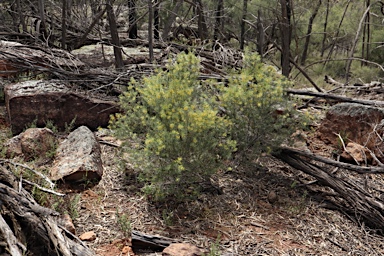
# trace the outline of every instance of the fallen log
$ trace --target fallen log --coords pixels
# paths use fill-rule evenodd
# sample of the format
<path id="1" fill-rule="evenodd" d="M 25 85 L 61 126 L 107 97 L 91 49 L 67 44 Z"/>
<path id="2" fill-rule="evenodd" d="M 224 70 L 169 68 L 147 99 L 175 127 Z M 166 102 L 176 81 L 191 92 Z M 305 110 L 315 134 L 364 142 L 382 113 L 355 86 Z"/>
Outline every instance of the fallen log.
<path id="1" fill-rule="evenodd" d="M 0 239 L 6 243 L 0 244 L 0 250 L 12 252 L 12 255 L 61 255 L 65 256 L 74 255 L 79 255 L 90 256 L 95 254 L 89 248 L 75 239 L 73 239 L 73 235 L 56 223 L 60 217 L 58 213 L 50 209 L 40 206 L 25 188 L 20 187 L 15 175 L 9 170 L 0 164 L 0 199 L 1 205 L 0 214 Z"/>
<path id="2" fill-rule="evenodd" d="M 351 175 L 346 175 L 344 171 L 339 170 L 340 175 L 332 171 L 329 165 L 341 167 L 348 171 L 349 165 L 345 164 L 341 165 L 332 160 L 325 160 L 324 158 L 311 153 L 287 147 L 283 147 L 279 152 L 273 155 L 297 169 L 317 179 L 319 184 L 332 191 L 325 191 L 321 190 L 324 194 L 326 201 L 361 225 L 364 223 L 368 226 L 384 233 L 384 202 L 379 195 L 382 191 L 369 183 L 365 177 L 358 176 L 356 179 Z M 358 173 L 365 173 L 366 167 L 355 166 L 352 170 L 362 170 Z M 384 169 L 379 167 L 375 170 L 381 173 Z"/>
<path id="3" fill-rule="evenodd" d="M 326 93 L 315 92 L 306 90 L 299 90 L 289 89 L 285 91 L 289 94 L 304 95 L 317 97 L 334 100 L 338 102 L 343 102 L 358 103 L 364 105 L 368 105 L 380 107 L 384 107 L 384 101 L 358 99 L 334 94 Z"/>

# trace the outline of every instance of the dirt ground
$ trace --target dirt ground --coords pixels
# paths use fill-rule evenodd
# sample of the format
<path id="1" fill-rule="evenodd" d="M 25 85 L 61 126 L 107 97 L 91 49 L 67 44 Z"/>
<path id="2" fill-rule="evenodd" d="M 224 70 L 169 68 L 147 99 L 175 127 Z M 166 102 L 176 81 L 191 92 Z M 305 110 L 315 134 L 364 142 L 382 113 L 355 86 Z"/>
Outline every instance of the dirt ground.
<path id="1" fill-rule="evenodd" d="M 192 243 L 208 251 L 218 247 L 220 254 L 211 255 L 371 255 L 384 255 L 383 238 L 364 226 L 360 226 L 339 212 L 323 208 L 321 202 L 311 195 L 299 181 L 308 178 L 275 158 L 264 156 L 256 160 L 254 165 L 241 166 L 231 171 L 221 171 L 213 178 L 213 182 L 223 190 L 222 194 L 204 193 L 195 201 L 176 206 L 158 206 L 150 203 L 140 191 L 140 184 L 136 179 L 136 175 L 129 164 L 122 161 L 119 148 L 101 143 L 104 171 L 103 179 L 95 186 L 84 190 L 64 190 L 70 200 L 80 195 L 78 202 L 74 206 L 79 216 L 73 220 L 78 235 L 88 231 L 95 231 L 97 238 L 86 244 L 95 251 L 95 255 L 106 256 L 131 255 L 129 231 L 133 229 L 149 234 L 169 237 L 178 242 Z M 5 121 L 5 107 L 1 106 L 0 124 L 2 138 L 9 137 L 9 128 Z M 100 140 L 118 143 L 113 137 L 97 133 Z M 161 253 L 135 252 L 139 255 L 161 255 Z M 276 200 L 269 200 L 271 193 L 277 195 Z"/>
<path id="2" fill-rule="evenodd" d="M 355 222 L 340 212 L 324 208 L 321 200 L 309 192 L 301 181 L 310 181 L 310 178 L 275 158 L 268 156 L 262 156 L 250 165 L 239 164 L 238 168 L 231 171 L 220 171 L 213 178 L 213 183 L 219 187 L 223 193 L 204 193 L 197 200 L 179 205 L 156 205 L 149 202 L 141 192 L 141 184 L 137 181 L 136 174 L 129 163 L 124 162 L 119 148 L 105 144 L 101 144 L 104 175 L 98 184 L 84 190 L 62 190 L 70 202 L 78 195 L 79 200 L 73 206 L 77 216 L 73 221 L 78 235 L 88 231 L 95 231 L 96 239 L 86 244 L 95 251 L 95 255 L 106 256 L 131 255 L 130 230 L 136 230 L 152 235 L 159 235 L 171 238 L 178 242 L 184 242 L 196 245 L 208 251 L 217 248 L 220 253 L 211 255 L 235 256 L 240 255 L 384 255 L 384 238 L 368 228 Z M 0 105 L 0 138 L 4 139 L 10 137 L 9 128 L 5 116 L 5 107 Z M 323 145 L 312 143 L 310 149 L 315 153 L 328 156 L 330 149 Z M 116 144 L 117 140 L 111 136 L 98 132 L 96 134 L 99 139 Z M 134 252 L 138 255 L 160 255 L 162 253 Z M 272 194 L 276 194 L 276 199 L 271 199 Z"/>
<path id="3" fill-rule="evenodd" d="M 353 222 L 339 212 L 325 209 L 319 201 L 314 198 L 298 180 L 307 179 L 302 174 L 276 159 L 266 156 L 261 158 L 253 165 L 240 167 L 230 172 L 220 172 L 214 177 L 214 181 L 222 190 L 224 194 L 202 194 L 198 200 L 174 207 L 168 206 L 159 207 L 148 202 L 140 191 L 140 184 L 136 181 L 134 172 L 128 164 L 119 164 L 119 149 L 102 144 L 105 174 L 98 185 L 81 193 L 79 216 L 74 222 L 78 233 L 94 230 L 98 238 L 88 244 L 99 255 L 130 255 L 122 254 L 125 245 L 129 245 L 129 237 L 125 236 L 118 219 L 117 213 L 128 216 L 131 228 L 148 234 L 165 236 L 175 239 L 175 241 L 191 243 L 209 251 L 214 246 L 218 247 L 222 255 L 384 255 L 383 238 L 367 228 L 362 227 Z M 271 193 L 275 193 L 277 197 L 276 201 L 268 200 Z M 105 137 L 113 141 L 112 137 Z"/>

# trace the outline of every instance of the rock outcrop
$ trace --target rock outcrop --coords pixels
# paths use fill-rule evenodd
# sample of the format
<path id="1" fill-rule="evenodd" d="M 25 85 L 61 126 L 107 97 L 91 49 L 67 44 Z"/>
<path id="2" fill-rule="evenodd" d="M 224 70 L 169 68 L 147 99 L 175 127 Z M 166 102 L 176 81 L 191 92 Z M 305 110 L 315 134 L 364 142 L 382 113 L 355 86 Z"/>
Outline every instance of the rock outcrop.
<path id="1" fill-rule="evenodd" d="M 348 152 L 344 152 L 343 156 L 351 161 L 368 162 L 372 160 L 369 151 L 375 154 L 378 160 L 382 162 L 384 161 L 384 155 L 381 153 L 384 152 L 384 144 L 381 137 L 384 133 L 384 109 L 355 103 L 340 103 L 330 108 L 318 129 L 319 138 L 324 142 L 332 145 L 337 148 L 342 149 L 344 143 Z"/>
<path id="2" fill-rule="evenodd" d="M 84 125 L 93 130 L 99 127 L 106 127 L 109 121 L 110 115 L 120 111 L 117 102 L 113 101 L 102 100 L 98 98 L 92 97 L 84 92 L 72 89 L 65 84 L 55 81 L 50 81 L 34 80 L 14 84 L 6 85 L 4 89 L 5 101 L 9 120 L 13 134 L 18 134 L 31 124 L 34 123 L 39 127 L 44 127 L 48 121 L 53 123 L 59 130 L 65 130 L 73 121 L 75 128 Z"/>

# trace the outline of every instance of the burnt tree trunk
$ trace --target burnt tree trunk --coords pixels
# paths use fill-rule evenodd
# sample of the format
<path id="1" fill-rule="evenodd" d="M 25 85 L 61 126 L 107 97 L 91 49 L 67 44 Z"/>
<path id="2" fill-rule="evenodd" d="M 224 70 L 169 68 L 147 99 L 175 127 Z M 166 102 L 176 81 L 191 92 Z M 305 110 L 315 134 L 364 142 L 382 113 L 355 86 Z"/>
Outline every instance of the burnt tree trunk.
<path id="1" fill-rule="evenodd" d="M 247 13 L 248 4 L 248 0 L 243 0 L 243 8 L 242 15 L 241 26 L 240 43 L 240 49 L 243 50 L 244 50 L 245 38 L 245 29 Z"/>
<path id="2" fill-rule="evenodd" d="M 138 37 L 137 19 L 136 6 L 136 0 L 128 0 L 128 4 L 129 12 L 128 17 L 129 15 L 128 21 L 129 19 L 129 24 L 128 37 L 131 39 L 137 39 Z"/>
<path id="3" fill-rule="evenodd" d="M 361 225 L 365 224 L 384 233 L 384 201 L 377 196 L 382 192 L 374 186 L 369 184 L 365 178 L 365 175 L 378 173 L 382 175 L 383 171 L 382 167 L 362 167 L 343 163 L 322 157 L 309 152 L 283 147 L 280 152 L 275 154 L 276 157 L 284 161 L 293 167 L 317 179 L 317 184 L 321 186 L 329 189 L 329 191 L 324 191 L 324 189 L 313 189 L 317 195 L 323 197 L 321 200 L 326 202 L 330 208 L 336 209 L 352 218 Z M 357 175 L 357 179 L 343 174 L 339 175 L 332 170 L 336 167 L 346 169 L 338 172 L 341 173 L 346 172 L 349 170 L 364 176 Z"/>
<path id="4" fill-rule="evenodd" d="M 116 69 L 120 69 L 124 66 L 123 62 L 121 46 L 119 37 L 117 29 L 116 21 L 114 11 L 110 0 L 108 0 L 106 6 L 108 17 L 113 47 L 114 50 L 115 64 Z"/>
<path id="5" fill-rule="evenodd" d="M 281 50 L 282 48 L 281 56 L 281 60 L 282 74 L 287 77 L 289 77 L 290 71 L 290 54 L 291 32 L 291 11 L 290 0 L 280 0 L 281 6 L 281 19 L 280 23 L 281 39 Z"/>
<path id="6" fill-rule="evenodd" d="M 155 40 L 159 40 L 160 38 L 159 25 L 160 21 L 159 12 L 159 0 L 154 0 L 154 6 L 153 10 L 154 14 L 154 38 Z"/>
<path id="7" fill-rule="evenodd" d="M 152 1 L 150 0 L 148 0 L 148 10 L 149 14 L 148 19 L 148 41 L 149 55 L 150 63 L 152 63 L 154 59 L 153 41 L 153 18 L 154 20 L 153 13 L 153 8 Z"/>
<path id="8" fill-rule="evenodd" d="M 203 9 L 203 4 L 201 0 L 195 0 L 196 12 L 196 13 L 198 17 L 198 37 L 202 40 L 206 39 L 208 36 L 208 32 L 207 23 L 206 25 Z"/>
<path id="9" fill-rule="evenodd" d="M 136 4 L 136 0 L 128 0 L 128 6 L 129 10 L 128 17 L 129 26 L 128 33 L 128 38 L 132 39 L 136 39 L 137 37 L 137 21 Z"/>
<path id="10" fill-rule="evenodd" d="M 67 27 L 66 22 L 67 24 L 67 6 L 68 8 L 67 0 L 62 0 L 62 18 L 61 31 L 62 29 L 61 47 L 62 49 L 66 49 Z"/>
<path id="11" fill-rule="evenodd" d="M 262 18 L 262 13 L 260 9 L 258 10 L 257 23 L 257 49 L 259 54 L 263 59 L 264 51 L 265 36 L 263 23 Z"/>
<path id="12" fill-rule="evenodd" d="M 221 38 L 220 34 L 222 30 L 222 21 L 223 11 L 224 5 L 223 0 L 217 0 L 217 7 L 215 13 L 215 22 L 214 33 L 213 38 L 214 36 L 214 40 L 218 40 Z"/>

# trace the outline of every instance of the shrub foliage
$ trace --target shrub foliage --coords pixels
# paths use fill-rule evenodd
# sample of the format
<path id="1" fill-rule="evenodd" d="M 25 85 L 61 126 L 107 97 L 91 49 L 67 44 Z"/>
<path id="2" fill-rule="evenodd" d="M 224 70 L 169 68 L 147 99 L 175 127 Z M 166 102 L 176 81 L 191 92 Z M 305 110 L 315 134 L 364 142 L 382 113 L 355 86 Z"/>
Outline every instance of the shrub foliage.
<path id="1" fill-rule="evenodd" d="M 294 104 L 289 99 L 284 90 L 292 85 L 286 78 L 281 75 L 271 66 L 266 65 L 261 62 L 258 54 L 245 54 L 243 69 L 238 73 L 232 74 L 229 80 L 229 85 L 220 87 L 220 103 L 225 110 L 227 117 L 231 122 L 231 138 L 237 142 L 237 154 L 243 161 L 245 156 L 250 159 L 264 152 L 270 153 L 278 148 L 283 142 L 287 142 L 291 135 L 298 127 L 297 113 L 295 113 Z"/>
<path id="2" fill-rule="evenodd" d="M 220 167 L 222 160 L 227 158 L 234 149 L 234 143 L 229 139 L 227 134 L 230 124 L 229 120 L 217 115 L 217 102 L 207 88 L 201 85 L 198 79 L 200 65 L 198 59 L 192 54 L 180 54 L 177 58 L 176 62 L 168 66 L 168 71 L 159 71 L 156 75 L 143 79 L 143 85 L 139 86 L 136 82 L 132 82 L 127 91 L 121 98 L 121 106 L 125 111 L 125 115 L 119 115 L 112 119 L 112 123 L 120 136 L 135 138 L 144 142 L 141 149 L 131 152 L 132 160 L 141 171 L 141 178 L 149 182 L 145 189 L 159 199 L 171 194 L 183 196 L 187 196 L 179 191 L 189 191 L 190 195 L 194 195 L 200 188 L 200 184 L 209 181 L 210 176 Z"/>
<path id="3" fill-rule="evenodd" d="M 131 142 L 126 147 L 129 153 L 131 162 L 140 172 L 140 178 L 146 182 L 145 190 L 157 200 L 163 199 L 169 195 L 177 195 L 179 199 L 197 195 L 202 183 L 209 181 L 210 177 L 222 166 L 223 160 L 228 159 L 234 151 L 237 143 L 237 155 L 259 154 L 264 151 L 271 151 L 290 135 L 293 127 L 292 105 L 284 94 L 284 88 L 290 84 L 271 67 L 263 65 L 257 55 L 247 54 L 242 72 L 232 74 L 228 84 L 220 87 L 212 81 L 201 82 L 198 78 L 200 67 L 199 59 L 192 54 L 180 54 L 175 61 L 168 66 L 166 71 L 158 71 L 156 75 L 146 78 L 140 83 L 133 80 L 120 100 L 124 113 L 111 117 L 111 128 L 115 130 L 118 136 Z"/>

